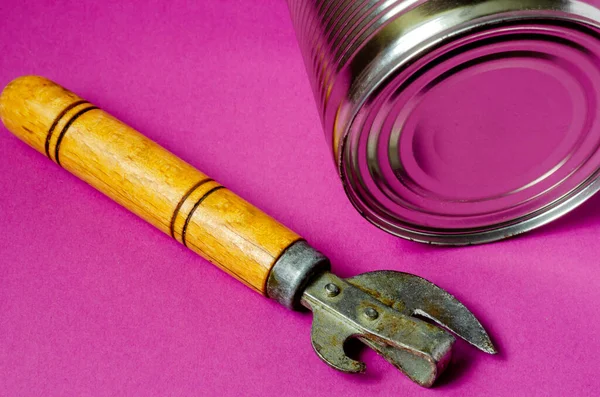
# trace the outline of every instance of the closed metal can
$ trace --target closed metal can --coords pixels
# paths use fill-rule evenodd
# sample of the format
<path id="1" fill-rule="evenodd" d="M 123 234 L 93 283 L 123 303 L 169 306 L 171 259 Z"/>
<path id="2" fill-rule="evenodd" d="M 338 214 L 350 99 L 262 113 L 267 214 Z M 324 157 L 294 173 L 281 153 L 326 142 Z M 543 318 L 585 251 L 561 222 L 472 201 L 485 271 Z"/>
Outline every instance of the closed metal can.
<path id="1" fill-rule="evenodd" d="M 489 242 L 521 233 L 547 223 L 572 209 L 599 190 L 600 150 L 600 11 L 591 4 L 567 0 L 452 0 L 287 0 L 325 132 L 348 198 L 363 216 L 377 226 L 397 236 L 428 243 L 461 245 Z"/>

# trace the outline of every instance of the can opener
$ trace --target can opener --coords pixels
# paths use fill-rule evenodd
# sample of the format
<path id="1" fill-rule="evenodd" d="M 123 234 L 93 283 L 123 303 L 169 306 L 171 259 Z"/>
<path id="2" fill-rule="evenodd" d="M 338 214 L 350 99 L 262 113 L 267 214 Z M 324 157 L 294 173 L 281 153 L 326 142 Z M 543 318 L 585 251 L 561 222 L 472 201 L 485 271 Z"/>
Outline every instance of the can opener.
<path id="1" fill-rule="evenodd" d="M 290 309 L 308 308 L 313 312 L 312 345 L 319 357 L 330 366 L 343 372 L 356 373 L 364 371 L 365 364 L 346 355 L 345 343 L 354 337 L 373 349 L 420 386 L 430 387 L 449 363 L 455 334 L 486 353 L 495 354 L 496 350 L 484 328 L 471 312 L 453 296 L 430 282 L 415 275 L 393 271 L 369 272 L 344 280 L 331 273 L 329 260 L 296 234 L 185 162 L 115 118 L 69 91 L 42 77 L 26 76 L 12 81 L 0 95 L 0 117 L 7 128 L 19 138 L 57 163 L 258 292 Z"/>

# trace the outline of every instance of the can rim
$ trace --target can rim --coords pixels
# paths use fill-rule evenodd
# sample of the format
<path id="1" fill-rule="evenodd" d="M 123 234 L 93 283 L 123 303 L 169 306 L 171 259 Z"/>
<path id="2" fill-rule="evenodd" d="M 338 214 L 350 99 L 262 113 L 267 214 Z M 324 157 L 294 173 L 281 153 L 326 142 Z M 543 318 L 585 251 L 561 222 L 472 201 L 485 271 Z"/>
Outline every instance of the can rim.
<path id="1" fill-rule="evenodd" d="M 511 23 L 523 23 L 527 21 L 543 21 L 552 24 L 567 22 L 582 25 L 600 30 L 600 11 L 590 5 L 576 1 L 528 1 L 518 4 L 505 0 L 495 0 L 478 3 L 472 6 L 455 7 L 452 12 L 424 17 L 421 8 L 432 2 L 427 2 L 398 18 L 413 18 L 421 28 L 435 18 L 439 31 L 431 30 L 426 40 L 422 39 L 399 57 L 395 67 L 381 70 L 373 69 L 362 74 L 362 84 L 355 84 L 359 89 L 350 92 L 349 97 L 357 104 L 348 120 L 337 154 L 338 168 L 346 193 L 354 207 L 370 222 L 381 229 L 397 236 L 415 241 L 440 245 L 466 245 L 492 242 L 520 234 L 544 225 L 569 212 L 600 190 L 600 170 L 593 171 L 580 183 L 572 189 L 558 198 L 524 215 L 516 217 L 500 223 L 489 224 L 476 228 L 464 229 L 456 228 L 440 230 L 394 218 L 387 217 L 372 206 L 357 187 L 352 175 L 352 167 L 356 166 L 348 152 L 353 129 L 368 110 L 368 103 L 376 97 L 384 82 L 392 77 L 408 63 L 425 56 L 435 49 L 478 31 L 505 26 Z M 369 79 L 377 79 L 377 84 L 364 83 Z M 360 92 L 365 87 L 371 87 L 368 91 Z M 421 20 L 415 18 L 411 13 L 420 16 Z"/>

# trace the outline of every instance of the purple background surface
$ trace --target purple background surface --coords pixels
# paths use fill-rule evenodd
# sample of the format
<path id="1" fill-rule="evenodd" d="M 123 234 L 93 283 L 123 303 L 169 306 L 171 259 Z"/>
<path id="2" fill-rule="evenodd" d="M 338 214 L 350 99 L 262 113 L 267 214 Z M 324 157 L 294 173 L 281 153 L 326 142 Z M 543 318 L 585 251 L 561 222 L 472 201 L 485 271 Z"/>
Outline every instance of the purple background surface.
<path id="1" fill-rule="evenodd" d="M 598 391 L 597 361 L 600 351 L 600 269 L 598 257 L 600 226 L 600 195 L 562 219 L 533 233 L 497 244 L 456 249 L 420 245 L 389 236 L 364 221 L 346 199 L 330 158 L 284 1 L 119 2 L 9 1 L 0 2 L 0 86 L 22 74 L 39 74 L 55 80 L 125 121 L 295 230 L 330 257 L 342 277 L 378 269 L 402 270 L 424 276 L 457 296 L 478 316 L 490 332 L 501 353 L 492 358 L 458 341 L 453 365 L 432 391 L 418 388 L 370 350 L 362 352 L 369 371 L 360 376 L 340 374 L 321 363 L 310 347 L 311 315 L 293 313 L 261 297 L 72 176 L 0 128 L 0 396 L 17 395 L 261 395 L 454 395 L 595 395 Z"/>

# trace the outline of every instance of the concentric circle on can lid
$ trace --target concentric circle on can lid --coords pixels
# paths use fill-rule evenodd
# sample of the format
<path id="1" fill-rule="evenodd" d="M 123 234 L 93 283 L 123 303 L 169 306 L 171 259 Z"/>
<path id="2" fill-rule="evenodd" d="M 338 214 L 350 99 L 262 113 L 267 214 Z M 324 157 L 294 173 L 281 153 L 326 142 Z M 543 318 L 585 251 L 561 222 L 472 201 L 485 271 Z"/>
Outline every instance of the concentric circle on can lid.
<path id="1" fill-rule="evenodd" d="M 386 27 L 389 38 L 391 29 L 406 29 L 409 20 L 415 28 L 403 32 L 387 49 L 386 62 L 376 65 L 365 78 L 378 79 L 376 84 L 361 84 L 372 89 L 361 98 L 361 104 L 348 127 L 340 154 L 340 170 L 350 200 L 366 218 L 384 230 L 408 239 L 439 244 L 474 244 L 502 239 L 542 225 L 569 211 L 600 189 L 600 11 L 584 3 L 564 1 L 532 1 L 518 2 L 497 0 L 430 11 L 432 1 L 411 10 Z"/>

